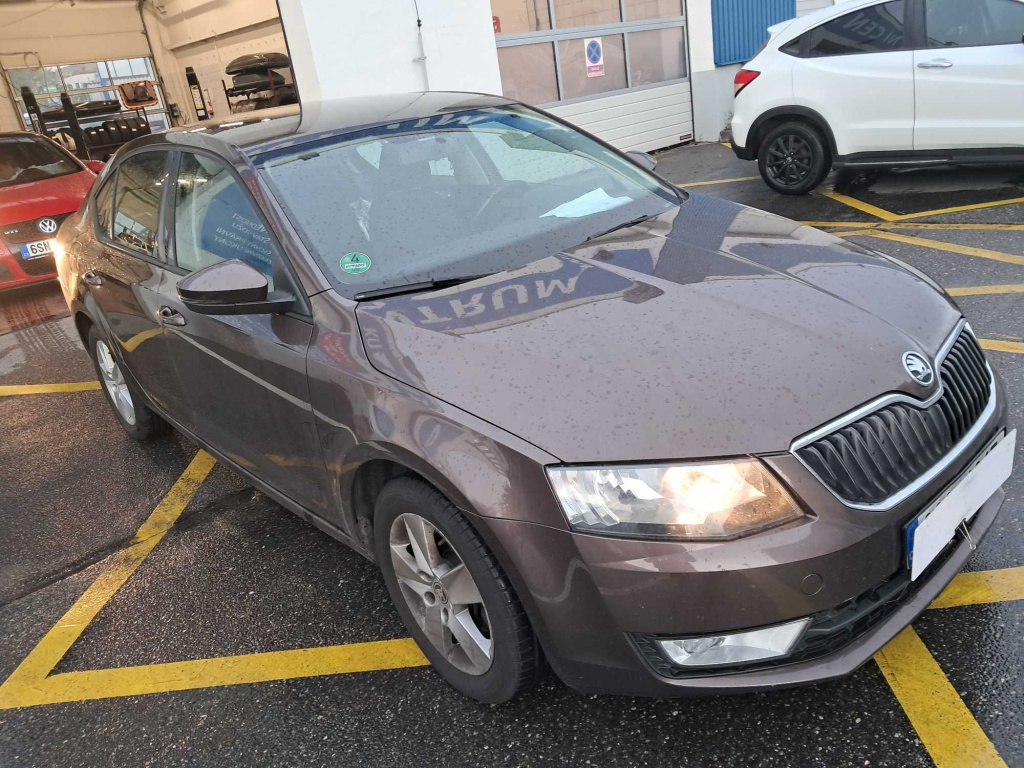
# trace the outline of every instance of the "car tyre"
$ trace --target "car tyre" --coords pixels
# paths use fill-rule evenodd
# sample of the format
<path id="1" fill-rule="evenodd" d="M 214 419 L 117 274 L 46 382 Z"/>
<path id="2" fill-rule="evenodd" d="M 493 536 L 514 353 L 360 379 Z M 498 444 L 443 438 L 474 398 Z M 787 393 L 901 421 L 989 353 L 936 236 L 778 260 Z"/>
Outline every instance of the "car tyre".
<path id="1" fill-rule="evenodd" d="M 426 657 L 446 681 L 467 696 L 486 703 L 504 703 L 533 684 L 538 674 L 541 652 L 520 600 L 496 558 L 462 513 L 436 488 L 414 476 L 400 476 L 388 482 L 377 499 L 374 515 L 375 551 L 390 595 L 402 619 Z"/>
<path id="2" fill-rule="evenodd" d="M 807 194 L 823 182 L 831 170 L 831 157 L 821 132 L 812 126 L 799 122 L 788 122 L 775 127 L 763 137 L 758 150 L 758 169 L 765 183 L 776 192 L 788 195 L 800 195 Z"/>
<path id="3" fill-rule="evenodd" d="M 121 368 L 121 363 L 114 354 L 111 345 L 97 326 L 93 326 L 88 335 L 89 351 L 104 394 L 115 416 L 127 434 L 136 441 L 144 441 L 156 437 L 169 431 L 169 424 L 145 404 L 143 397 L 134 384 L 125 377 Z"/>

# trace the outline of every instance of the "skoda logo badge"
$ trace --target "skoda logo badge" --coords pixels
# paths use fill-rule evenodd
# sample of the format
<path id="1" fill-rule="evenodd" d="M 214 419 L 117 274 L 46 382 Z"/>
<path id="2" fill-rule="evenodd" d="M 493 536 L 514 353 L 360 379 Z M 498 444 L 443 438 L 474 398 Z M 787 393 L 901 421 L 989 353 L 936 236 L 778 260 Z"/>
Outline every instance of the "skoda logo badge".
<path id="1" fill-rule="evenodd" d="M 45 234 L 51 234 L 57 231 L 58 226 L 56 221 L 51 218 L 44 218 L 39 220 L 37 226 L 39 231 Z"/>
<path id="2" fill-rule="evenodd" d="M 922 356 L 914 352 L 906 352 L 903 357 L 903 363 L 906 370 L 915 381 L 924 386 L 930 386 L 934 380 L 934 372 L 931 364 Z"/>

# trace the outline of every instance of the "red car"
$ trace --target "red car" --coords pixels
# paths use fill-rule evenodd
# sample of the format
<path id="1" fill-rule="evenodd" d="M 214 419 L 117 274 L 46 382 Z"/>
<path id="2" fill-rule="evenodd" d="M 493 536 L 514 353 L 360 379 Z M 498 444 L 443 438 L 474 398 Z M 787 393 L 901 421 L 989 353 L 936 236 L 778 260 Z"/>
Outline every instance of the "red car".
<path id="1" fill-rule="evenodd" d="M 77 210 L 103 164 L 95 160 L 84 164 L 57 144 L 45 137 L 26 132 L 0 133 L 0 291 L 56 278 L 53 252 L 57 229 L 66 217 Z"/>

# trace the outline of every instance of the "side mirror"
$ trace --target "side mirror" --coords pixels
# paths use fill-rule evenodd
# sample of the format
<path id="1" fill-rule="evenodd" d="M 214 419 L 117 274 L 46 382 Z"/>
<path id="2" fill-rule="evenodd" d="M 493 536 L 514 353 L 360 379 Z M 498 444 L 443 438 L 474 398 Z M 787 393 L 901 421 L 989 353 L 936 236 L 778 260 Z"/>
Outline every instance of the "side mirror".
<path id="1" fill-rule="evenodd" d="M 263 274 L 244 261 L 234 259 L 217 263 L 195 272 L 181 280 L 177 286 L 177 292 L 185 307 L 198 314 L 213 315 L 275 314 L 289 311 L 295 304 L 294 297 L 282 291 L 268 292 L 268 280 Z"/>
<path id="2" fill-rule="evenodd" d="M 87 168 L 97 174 L 99 174 L 103 171 L 105 167 L 105 163 L 103 161 L 95 160 L 88 160 L 84 162 L 84 163 Z"/>
<path id="3" fill-rule="evenodd" d="M 646 152 L 634 151 L 630 151 L 625 154 L 635 163 L 646 170 L 650 171 L 654 171 L 658 161 L 652 156 Z"/>

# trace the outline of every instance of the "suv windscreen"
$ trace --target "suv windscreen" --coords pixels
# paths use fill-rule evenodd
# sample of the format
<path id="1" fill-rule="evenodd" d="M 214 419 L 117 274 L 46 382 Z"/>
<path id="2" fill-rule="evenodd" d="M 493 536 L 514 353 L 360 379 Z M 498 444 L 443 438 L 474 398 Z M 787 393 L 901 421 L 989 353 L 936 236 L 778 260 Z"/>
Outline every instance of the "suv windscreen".
<path id="1" fill-rule="evenodd" d="M 827 56 L 883 52 L 904 49 L 905 0 L 894 0 L 889 2 L 863 8 L 832 20 L 810 31 L 810 56 Z"/>
<path id="2" fill-rule="evenodd" d="M 389 124 L 274 151 L 257 158 L 257 165 L 312 254 L 348 296 L 370 289 L 497 272 L 523 265 L 583 242 L 586 238 L 637 218 L 659 214 L 680 204 L 683 194 L 586 136 L 527 108 L 516 106 L 479 109 Z"/>
<path id="3" fill-rule="evenodd" d="M 31 136 L 0 137 L 0 188 L 76 173 L 82 170 L 80 166 L 48 141 Z"/>

